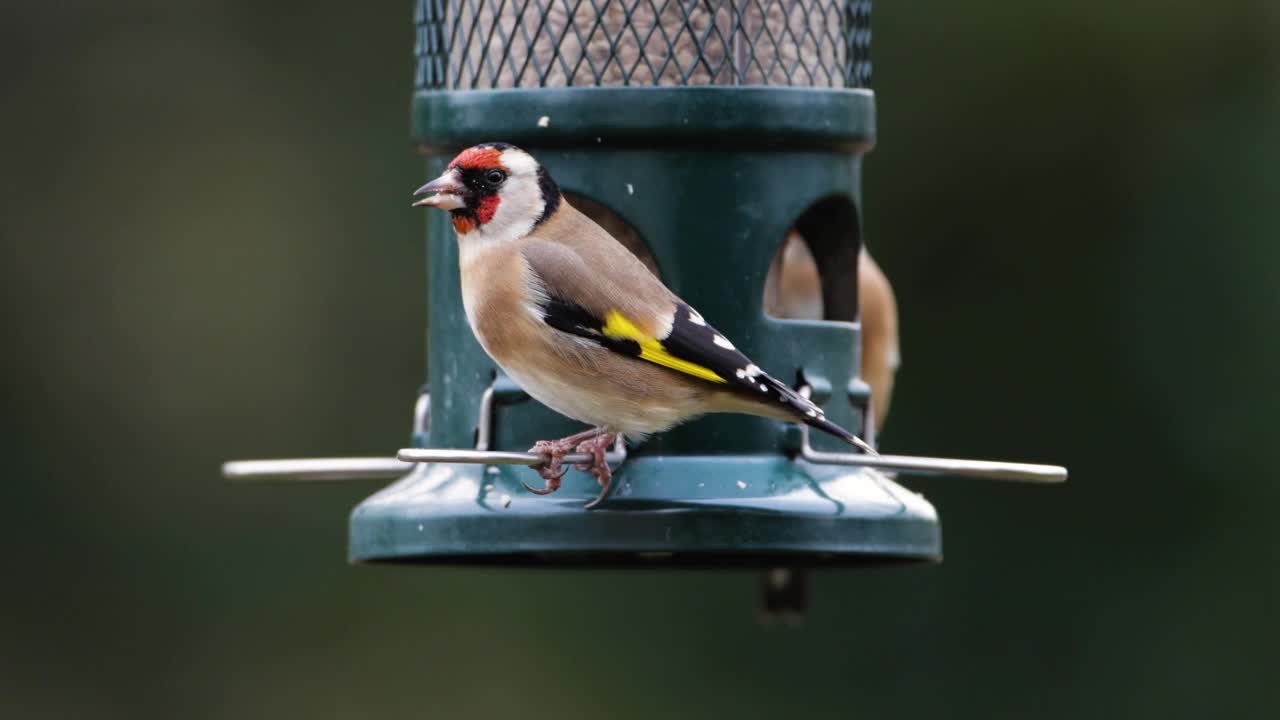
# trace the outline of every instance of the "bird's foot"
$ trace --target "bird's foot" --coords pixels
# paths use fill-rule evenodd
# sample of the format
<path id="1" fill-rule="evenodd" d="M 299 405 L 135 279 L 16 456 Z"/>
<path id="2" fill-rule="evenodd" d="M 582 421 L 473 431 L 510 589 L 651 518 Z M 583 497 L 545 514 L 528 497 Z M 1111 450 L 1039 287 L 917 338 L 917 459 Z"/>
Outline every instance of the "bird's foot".
<path id="1" fill-rule="evenodd" d="M 545 456 L 549 458 L 544 462 L 531 466 L 545 482 L 545 488 L 537 489 L 522 481 L 522 485 L 530 492 L 539 495 L 546 495 L 558 490 L 561 484 L 561 479 L 568 469 L 563 463 L 563 458 L 574 451 L 575 447 L 586 438 L 594 437 L 600 430 L 592 429 L 557 440 L 539 440 L 528 452 Z"/>
<path id="2" fill-rule="evenodd" d="M 609 491 L 612 477 L 612 472 L 607 462 L 607 450 L 614 442 L 616 435 L 613 433 L 603 432 L 583 442 L 576 447 L 579 453 L 589 454 L 592 458 L 591 463 L 575 464 L 574 468 L 591 474 L 601 486 L 601 490 L 597 498 L 586 504 L 583 509 L 593 508 L 603 500 Z"/>

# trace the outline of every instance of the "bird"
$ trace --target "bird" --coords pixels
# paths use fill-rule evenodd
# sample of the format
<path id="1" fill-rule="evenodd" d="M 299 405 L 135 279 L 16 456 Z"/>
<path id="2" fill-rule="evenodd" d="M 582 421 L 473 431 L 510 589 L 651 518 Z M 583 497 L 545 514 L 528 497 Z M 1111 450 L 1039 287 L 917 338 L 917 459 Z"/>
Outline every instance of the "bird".
<path id="1" fill-rule="evenodd" d="M 872 426 L 877 434 L 885 427 L 891 403 L 895 377 L 901 363 L 896 297 L 889 280 L 864 244 L 860 246 L 857 264 L 858 316 L 861 328 L 860 374 L 870 388 Z M 769 315 L 782 318 L 820 320 L 825 315 L 819 266 L 802 234 L 794 227 L 789 230 L 766 276 L 764 306 Z"/>
<path id="2" fill-rule="evenodd" d="M 881 429 L 886 425 L 896 374 L 901 364 L 897 302 L 891 285 L 884 272 L 864 247 L 860 253 L 858 268 L 859 311 L 862 328 L 861 374 L 871 389 L 870 400 L 875 429 Z"/>
<path id="3" fill-rule="evenodd" d="M 646 266 L 606 231 L 569 204 L 549 172 L 531 154 L 509 143 L 488 141 L 458 153 L 440 176 L 415 190 L 413 206 L 447 210 L 457 237 L 462 301 L 468 323 L 484 351 L 525 393 L 553 410 L 593 428 L 561 439 L 538 441 L 529 451 L 547 459 L 532 466 L 545 483 L 540 489 L 522 482 L 529 491 L 542 496 L 557 490 L 566 471 L 563 458 L 574 451 L 588 455 L 591 461 L 572 466 L 594 476 L 602 490 L 585 508 L 595 507 L 608 496 L 612 475 L 605 453 L 618 435 L 635 442 L 707 413 L 741 413 L 806 424 L 832 435 L 870 455 L 877 452 L 861 438 L 827 419 L 820 407 L 755 364 L 693 308 L 664 285 Z"/>

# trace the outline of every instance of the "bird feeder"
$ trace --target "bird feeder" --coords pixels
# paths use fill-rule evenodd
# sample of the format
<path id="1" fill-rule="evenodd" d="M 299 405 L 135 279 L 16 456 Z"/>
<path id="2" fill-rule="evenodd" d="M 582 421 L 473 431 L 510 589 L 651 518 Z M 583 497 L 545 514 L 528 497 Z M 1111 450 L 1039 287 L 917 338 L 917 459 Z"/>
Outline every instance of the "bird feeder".
<path id="1" fill-rule="evenodd" d="M 570 200 L 631 247 L 662 279 L 767 372 L 791 382 L 824 407 L 828 418 L 860 435 L 870 435 L 868 386 L 859 378 L 860 325 L 856 283 L 862 220 L 862 158 L 876 139 L 874 96 L 870 89 L 870 2 L 852 0 L 672 2 L 509 3 L 504 0 L 418 0 L 416 88 L 412 105 L 413 137 L 425 157 L 424 177 L 435 177 L 460 149 L 484 141 L 507 141 L 530 151 L 551 172 Z M 551 564 L 800 566 L 935 561 L 942 555 L 938 515 L 926 499 L 895 481 L 903 473 L 953 474 L 1046 482 L 1065 478 L 1065 469 L 1048 466 L 848 453 L 849 447 L 791 424 L 748 416 L 710 415 L 613 453 L 619 464 L 610 494 L 596 509 L 582 508 L 599 490 L 589 475 L 569 472 L 559 493 L 543 498 L 525 492 L 520 481 L 533 481 L 531 444 L 584 429 L 530 399 L 493 364 L 474 338 L 461 307 L 457 242 L 444 212 L 427 218 L 428 383 L 417 403 L 411 444 L 394 459 L 340 459 L 228 465 L 228 474 L 257 477 L 397 477 L 351 514 L 349 556 L 358 562 Z M 763 309 L 765 278 L 783 240 L 792 228 L 800 229 L 821 273 L 823 320 L 771 318 Z"/>

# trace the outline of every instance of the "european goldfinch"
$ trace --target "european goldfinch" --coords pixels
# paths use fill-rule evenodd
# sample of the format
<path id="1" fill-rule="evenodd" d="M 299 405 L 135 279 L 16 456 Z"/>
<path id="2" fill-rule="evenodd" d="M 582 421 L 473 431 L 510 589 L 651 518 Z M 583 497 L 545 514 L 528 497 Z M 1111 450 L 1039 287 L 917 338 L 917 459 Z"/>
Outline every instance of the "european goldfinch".
<path id="1" fill-rule="evenodd" d="M 547 484 L 542 489 L 526 488 L 540 495 L 557 490 L 565 470 L 561 458 L 574 451 L 591 455 L 593 463 L 577 467 L 594 475 L 603 489 L 590 508 L 606 496 L 612 475 L 604 454 L 618 432 L 635 441 L 706 413 L 744 413 L 806 424 L 829 433 L 871 454 L 875 451 L 858 437 L 827 420 L 819 407 L 751 362 L 689 305 L 682 301 L 606 231 L 568 204 L 548 172 L 527 152 L 505 143 L 484 143 L 461 152 L 440 176 L 413 193 L 436 193 L 412 204 L 448 210 L 458 239 L 463 303 L 468 322 L 480 344 L 502 370 L 534 399 L 570 418 L 592 425 L 594 429 L 558 440 L 540 441 L 529 451 L 549 457 L 535 468 Z"/>
<path id="2" fill-rule="evenodd" d="M 891 283 L 864 245 L 860 250 L 857 266 L 859 319 L 862 327 L 861 344 L 861 375 L 871 389 L 872 414 L 877 432 L 884 427 L 890 406 L 895 376 L 900 364 L 897 304 Z M 823 319 L 824 311 L 820 272 L 816 260 L 798 230 L 791 229 L 766 276 L 764 304 L 767 313 L 775 317 L 818 320 Z"/>
<path id="3" fill-rule="evenodd" d="M 884 426 L 889 411 L 896 372 L 901 364 L 897 304 L 892 287 L 887 277 L 869 253 L 863 247 L 858 262 L 858 299 L 862 333 L 861 375 L 870 387 L 872 413 L 877 431 Z"/>

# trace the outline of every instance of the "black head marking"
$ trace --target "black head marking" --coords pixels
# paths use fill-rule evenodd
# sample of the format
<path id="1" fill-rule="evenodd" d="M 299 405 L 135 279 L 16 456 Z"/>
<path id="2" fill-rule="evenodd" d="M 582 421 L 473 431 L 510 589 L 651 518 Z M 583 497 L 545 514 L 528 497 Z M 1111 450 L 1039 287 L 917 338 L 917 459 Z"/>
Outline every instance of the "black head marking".
<path id="1" fill-rule="evenodd" d="M 537 173 L 539 190 L 544 201 L 544 207 L 542 212 L 535 222 L 535 226 L 540 225 L 558 209 L 561 201 L 561 192 L 558 186 L 543 166 L 539 165 Z"/>

